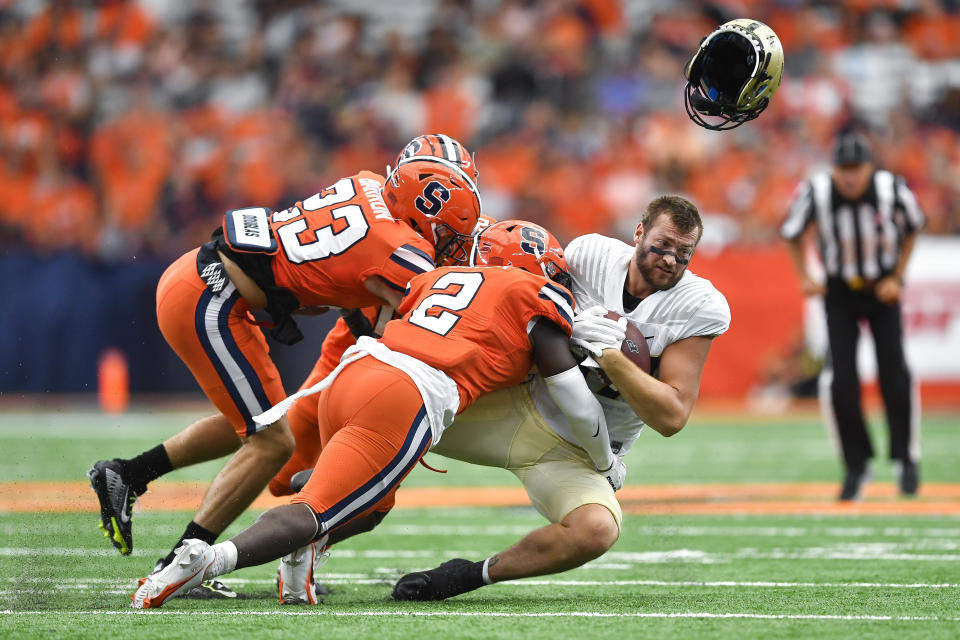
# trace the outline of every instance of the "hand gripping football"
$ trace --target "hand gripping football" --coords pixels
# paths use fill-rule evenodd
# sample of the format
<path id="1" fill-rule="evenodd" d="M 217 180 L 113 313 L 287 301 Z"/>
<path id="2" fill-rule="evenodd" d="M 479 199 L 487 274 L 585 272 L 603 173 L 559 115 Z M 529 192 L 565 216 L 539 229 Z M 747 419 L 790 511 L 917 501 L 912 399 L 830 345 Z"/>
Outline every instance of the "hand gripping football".
<path id="1" fill-rule="evenodd" d="M 648 346 L 641 331 L 627 320 L 625 333 L 626 337 L 621 344 L 621 352 L 628 359 L 647 373 L 651 371 L 651 364 Z M 590 358 L 591 354 L 588 350 L 574 341 L 570 347 L 571 352 L 576 360 L 581 363 L 587 362 L 586 366 L 590 368 L 596 367 L 596 363 Z M 620 319 L 620 315 L 612 311 L 606 311 L 605 317 L 615 321 Z"/>
<path id="2" fill-rule="evenodd" d="M 621 353 L 630 361 L 647 373 L 651 372 L 651 360 L 648 345 L 641 331 L 628 320 L 626 331 L 626 336 L 621 346 Z M 620 315 L 610 310 L 605 316 L 611 319 L 616 320 L 620 318 Z"/>

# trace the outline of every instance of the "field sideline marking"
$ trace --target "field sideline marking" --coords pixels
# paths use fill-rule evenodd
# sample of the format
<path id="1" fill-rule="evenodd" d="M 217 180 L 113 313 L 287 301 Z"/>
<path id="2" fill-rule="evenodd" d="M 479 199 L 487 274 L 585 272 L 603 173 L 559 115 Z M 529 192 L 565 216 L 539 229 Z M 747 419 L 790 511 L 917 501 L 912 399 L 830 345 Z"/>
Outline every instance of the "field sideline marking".
<path id="1" fill-rule="evenodd" d="M 914 616 L 802 614 L 719 613 L 701 612 L 661 613 L 655 612 L 604 613 L 600 612 L 417 612 L 397 611 L 373 611 L 351 612 L 316 611 L 306 612 L 288 611 L 136 611 L 95 610 L 87 611 L 22 611 L 0 610 L 0 615 L 116 615 L 229 616 L 289 616 L 312 617 L 461 617 L 528 618 L 564 617 L 579 618 L 667 618 L 798 620 L 843 621 L 877 621 L 960 622 L 960 617 Z"/>
<path id="2" fill-rule="evenodd" d="M 831 483 L 712 483 L 702 484 L 626 486 L 617 493 L 625 513 L 668 514 L 727 514 L 734 513 L 771 514 L 894 515 L 898 516 L 927 515 L 960 516 L 960 483 L 925 483 L 920 499 L 909 501 L 899 499 L 896 487 L 891 483 L 873 483 L 866 489 L 866 501 L 854 504 L 839 503 L 834 500 L 835 486 Z M 96 512 L 96 500 L 85 481 L 8 481 L 0 483 L 0 511 L 37 512 Z M 480 506 L 529 506 L 529 499 L 523 487 L 411 487 L 397 493 L 397 509 Z M 151 486 L 151 491 L 140 498 L 144 508 L 153 511 L 189 511 L 197 508 L 208 484 L 196 482 L 160 482 Z M 253 508 L 261 509 L 289 503 L 289 498 L 261 495 L 254 503 Z"/>

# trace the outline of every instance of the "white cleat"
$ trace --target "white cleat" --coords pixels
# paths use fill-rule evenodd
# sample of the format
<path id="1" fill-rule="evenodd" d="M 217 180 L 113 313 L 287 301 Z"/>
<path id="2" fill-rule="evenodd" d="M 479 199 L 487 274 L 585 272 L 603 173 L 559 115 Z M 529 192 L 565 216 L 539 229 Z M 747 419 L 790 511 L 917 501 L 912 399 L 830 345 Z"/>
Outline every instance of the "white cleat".
<path id="1" fill-rule="evenodd" d="M 331 553 L 326 552 L 328 536 L 324 537 L 281 558 L 278 574 L 278 587 L 280 604 L 306 604 L 313 605 L 318 604 L 314 575 L 317 570 L 325 564 Z"/>
<path id="2" fill-rule="evenodd" d="M 211 546 L 205 542 L 195 539 L 188 539 L 178 548 L 175 558 L 167 567 L 147 577 L 132 596 L 132 608 L 158 608 L 168 599 L 184 594 L 200 584 L 203 580 L 204 572 L 214 562 L 215 554 Z"/>

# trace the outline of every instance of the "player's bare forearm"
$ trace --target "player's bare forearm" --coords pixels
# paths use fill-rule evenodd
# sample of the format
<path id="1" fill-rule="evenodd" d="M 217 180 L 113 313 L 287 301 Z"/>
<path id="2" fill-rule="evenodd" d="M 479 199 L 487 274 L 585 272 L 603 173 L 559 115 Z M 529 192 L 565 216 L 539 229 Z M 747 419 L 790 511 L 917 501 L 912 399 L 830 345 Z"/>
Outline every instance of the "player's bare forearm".
<path id="1" fill-rule="evenodd" d="M 372 276 L 363 281 L 365 288 L 376 296 L 385 304 L 395 309 L 399 308 L 402 297 L 401 293 L 389 287 L 383 279 L 378 276 Z"/>
<path id="2" fill-rule="evenodd" d="M 669 437 L 680 431 L 684 425 L 689 414 L 685 411 L 677 390 L 649 375 L 637 367 L 618 351 L 605 350 L 602 357 L 597 360 L 606 374 L 618 389 L 624 399 L 644 422 L 662 435 Z"/>
<path id="3" fill-rule="evenodd" d="M 690 337 L 672 344 L 665 349 L 660 360 L 658 379 L 654 378 L 634 365 L 618 351 L 605 350 L 598 362 L 624 399 L 644 422 L 663 436 L 668 437 L 678 433 L 686 424 L 697 398 L 702 371 L 712 341 L 711 337 Z"/>

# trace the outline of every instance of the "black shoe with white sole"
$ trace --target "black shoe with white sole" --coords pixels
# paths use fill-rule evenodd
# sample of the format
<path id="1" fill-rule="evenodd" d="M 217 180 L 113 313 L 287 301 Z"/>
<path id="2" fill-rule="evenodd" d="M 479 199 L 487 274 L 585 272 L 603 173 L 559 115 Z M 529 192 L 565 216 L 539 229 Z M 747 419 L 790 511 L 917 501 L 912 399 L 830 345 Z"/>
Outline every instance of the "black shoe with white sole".
<path id="1" fill-rule="evenodd" d="M 464 559 L 456 558 L 443 563 L 438 567 L 427 571 L 410 573 L 401 577 L 395 585 L 391 595 L 396 600 L 423 601 L 432 601 L 444 599 L 474 590 L 484 585 L 482 574 L 482 562 L 474 562 Z"/>
<path id="2" fill-rule="evenodd" d="M 99 528 L 104 532 L 104 536 L 110 539 L 114 547 L 118 549 L 122 555 L 128 555 L 133 551 L 132 530 L 132 509 L 139 493 L 130 485 L 123 480 L 120 460 L 99 460 L 87 473 L 92 488 L 97 495 L 100 505 L 100 519 Z"/>

